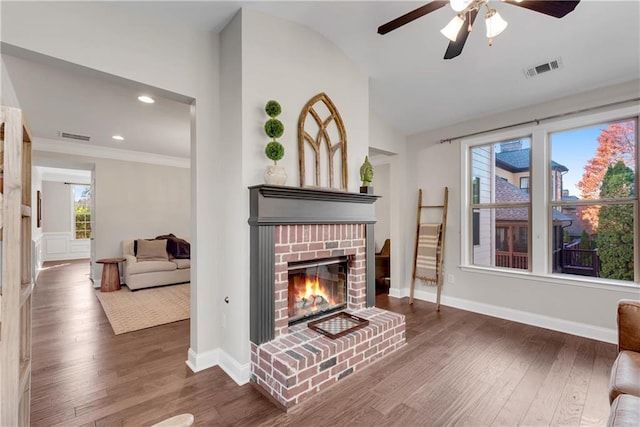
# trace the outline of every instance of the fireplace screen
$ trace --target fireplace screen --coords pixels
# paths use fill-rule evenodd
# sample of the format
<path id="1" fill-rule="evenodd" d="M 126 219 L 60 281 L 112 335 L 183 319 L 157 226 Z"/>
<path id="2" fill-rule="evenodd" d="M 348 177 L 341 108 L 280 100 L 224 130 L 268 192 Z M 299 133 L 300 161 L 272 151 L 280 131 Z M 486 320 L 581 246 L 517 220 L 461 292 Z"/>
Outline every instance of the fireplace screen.
<path id="1" fill-rule="evenodd" d="M 347 287 L 347 263 L 346 258 L 334 258 L 323 260 L 317 260 L 310 263 L 289 263 L 288 280 L 288 309 L 289 325 L 346 307 Z"/>

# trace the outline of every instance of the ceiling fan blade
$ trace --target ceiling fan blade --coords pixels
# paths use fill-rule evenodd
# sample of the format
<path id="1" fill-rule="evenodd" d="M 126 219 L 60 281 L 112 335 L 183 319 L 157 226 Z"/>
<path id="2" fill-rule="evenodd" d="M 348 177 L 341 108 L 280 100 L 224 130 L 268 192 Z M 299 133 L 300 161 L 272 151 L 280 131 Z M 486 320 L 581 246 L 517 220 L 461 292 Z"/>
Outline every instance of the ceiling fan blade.
<path id="1" fill-rule="evenodd" d="M 506 3 L 521 7 L 557 18 L 561 18 L 574 10 L 580 1 L 581 0 L 575 0 L 571 1 L 565 0 L 555 1 L 533 0 L 528 0 L 520 2 L 513 0 L 502 0 Z"/>
<path id="2" fill-rule="evenodd" d="M 444 59 L 451 59 L 460 55 L 462 51 L 470 32 L 468 28 L 469 17 L 466 14 L 464 23 L 460 29 L 455 42 L 451 41 L 445 53 Z M 468 13 L 472 16 L 470 16 L 470 23 L 472 27 L 478 14 L 478 10 L 474 10 Z"/>
<path id="3" fill-rule="evenodd" d="M 438 1 L 433 1 L 410 12 L 384 24 L 378 27 L 378 34 L 383 35 L 421 17 L 436 10 L 441 8 L 450 2 L 447 0 L 436 0 Z"/>

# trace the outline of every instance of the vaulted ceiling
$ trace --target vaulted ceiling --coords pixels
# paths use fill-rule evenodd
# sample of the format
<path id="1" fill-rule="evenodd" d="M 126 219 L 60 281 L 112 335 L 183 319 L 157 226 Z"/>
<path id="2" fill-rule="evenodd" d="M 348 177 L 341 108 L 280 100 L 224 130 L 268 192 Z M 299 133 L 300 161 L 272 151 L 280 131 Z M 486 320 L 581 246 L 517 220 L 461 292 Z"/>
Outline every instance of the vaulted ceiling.
<path id="1" fill-rule="evenodd" d="M 212 2 L 114 2 L 109 6 L 124 9 L 131 15 L 209 31 L 220 31 L 241 6 L 305 25 L 327 37 L 370 76 L 370 101 L 372 109 L 400 132 L 408 135 L 613 84 L 640 78 L 640 1 L 582 1 L 573 12 L 560 20 L 495 0 L 489 2 L 509 22 L 509 27 L 488 46 L 482 19 L 478 19 L 461 55 L 453 60 L 442 60 L 448 41 L 439 32 L 455 14 L 446 6 L 384 36 L 375 33 L 378 26 L 428 2 L 382 1 Z M 60 131 L 92 136 L 93 144 L 182 157 L 189 156 L 189 113 L 187 105 L 179 100 L 160 97 L 152 109 L 134 99 L 145 86 L 63 64 L 41 61 L 33 57 L 15 57 L 5 50 L 3 56 L 23 108 L 28 112 L 31 129 L 35 136 L 58 139 Z M 555 60 L 561 64 L 558 70 L 527 78 L 525 69 Z M 125 143 L 114 142 L 110 136 L 116 133 L 127 134 Z"/>

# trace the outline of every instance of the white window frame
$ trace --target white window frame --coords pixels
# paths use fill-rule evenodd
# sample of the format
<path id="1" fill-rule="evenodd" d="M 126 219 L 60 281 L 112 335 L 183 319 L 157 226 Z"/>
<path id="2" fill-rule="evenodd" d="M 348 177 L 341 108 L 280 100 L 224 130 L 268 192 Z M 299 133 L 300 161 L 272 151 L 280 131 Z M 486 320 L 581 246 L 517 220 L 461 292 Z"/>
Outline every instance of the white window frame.
<path id="1" fill-rule="evenodd" d="M 632 118 L 640 119 L 640 105 L 635 105 L 628 107 L 620 108 L 527 126 L 520 127 L 501 132 L 489 133 L 460 141 L 461 174 L 460 178 L 461 236 L 461 263 L 460 268 L 464 271 L 477 272 L 492 275 L 515 277 L 562 284 L 611 289 L 617 289 L 621 287 L 637 289 L 640 282 L 640 240 L 637 236 L 634 245 L 634 282 L 557 273 L 552 273 L 552 253 L 550 246 L 552 239 L 551 219 L 552 207 L 549 201 L 549 193 L 551 160 L 550 133 L 577 129 Z M 518 139 L 524 135 L 531 135 L 531 166 L 529 178 L 529 192 L 531 204 L 530 227 L 530 251 L 529 270 L 501 269 L 473 265 L 472 249 L 473 251 L 472 218 L 470 204 L 472 194 L 471 177 L 471 147 L 489 144 L 507 140 Z M 636 197 L 634 201 L 634 236 L 640 235 L 640 220 L 638 186 L 640 171 L 640 153 L 636 153 Z M 640 141 L 636 140 L 636 152 L 640 151 Z"/>
<path id="2" fill-rule="evenodd" d="M 85 187 L 91 187 L 91 184 L 69 184 L 70 190 L 71 218 L 70 217 L 71 225 L 71 240 L 84 241 L 88 241 L 91 239 L 89 238 L 76 239 L 76 232 L 75 209 L 75 189 L 80 186 Z M 90 213 L 93 215 L 93 212 Z"/>

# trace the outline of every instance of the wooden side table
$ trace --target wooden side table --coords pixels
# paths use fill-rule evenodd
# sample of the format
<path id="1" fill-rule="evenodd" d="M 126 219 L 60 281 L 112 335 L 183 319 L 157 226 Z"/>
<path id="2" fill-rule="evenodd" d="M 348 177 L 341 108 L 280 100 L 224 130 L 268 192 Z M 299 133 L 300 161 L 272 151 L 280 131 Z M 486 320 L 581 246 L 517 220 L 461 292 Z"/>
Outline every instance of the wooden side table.
<path id="1" fill-rule="evenodd" d="M 106 259 L 100 259 L 95 262 L 103 264 L 102 276 L 101 281 L 101 286 L 100 288 L 101 292 L 108 292 L 120 290 L 121 288 L 119 272 L 119 263 L 125 261 L 125 258 L 110 258 Z"/>

